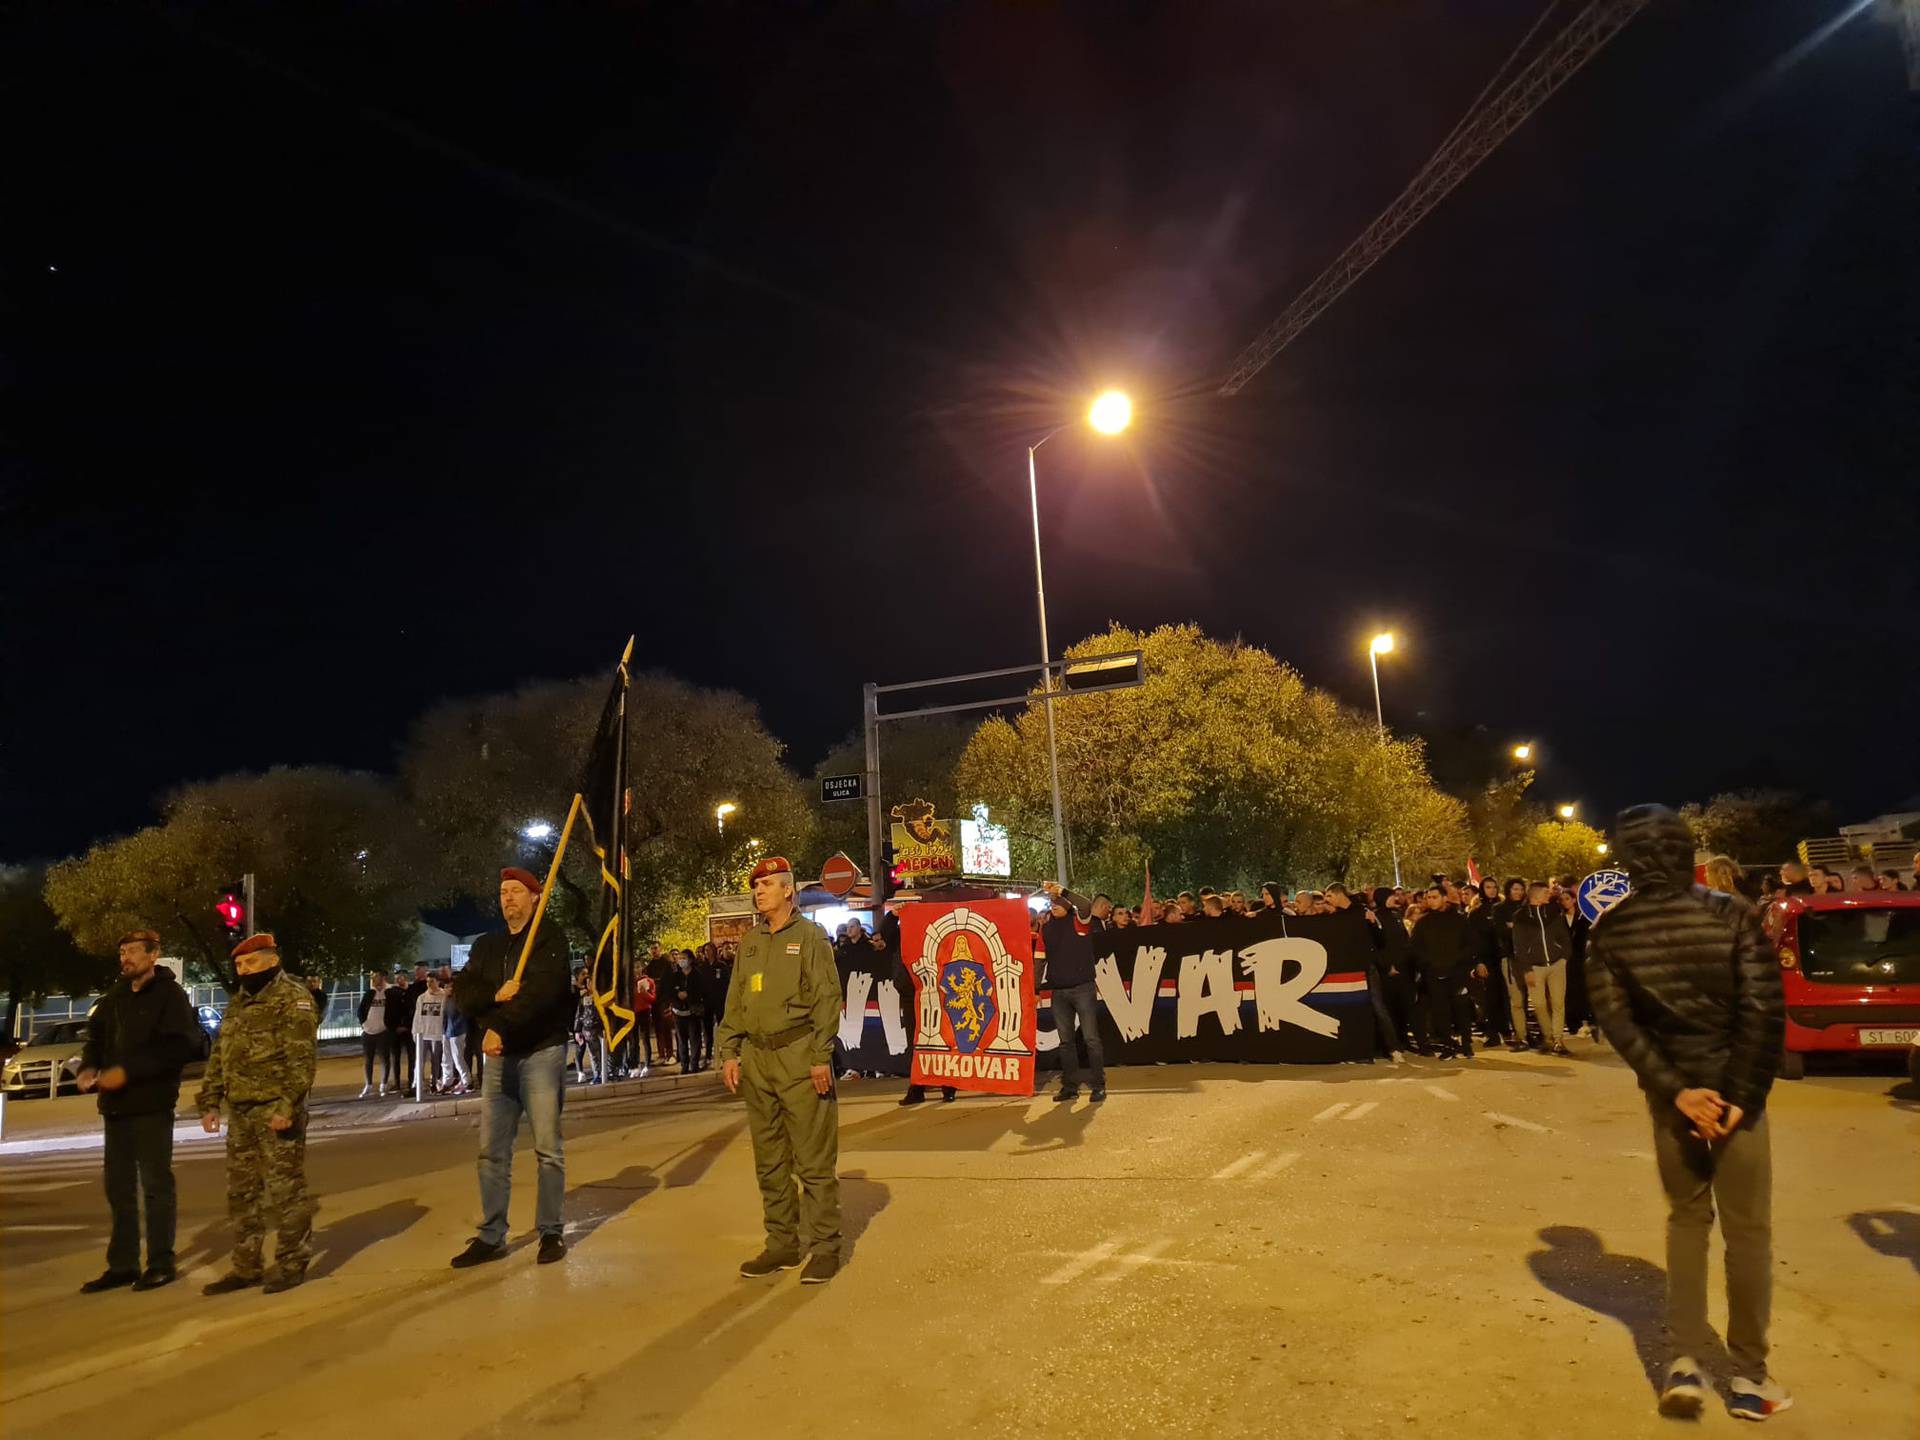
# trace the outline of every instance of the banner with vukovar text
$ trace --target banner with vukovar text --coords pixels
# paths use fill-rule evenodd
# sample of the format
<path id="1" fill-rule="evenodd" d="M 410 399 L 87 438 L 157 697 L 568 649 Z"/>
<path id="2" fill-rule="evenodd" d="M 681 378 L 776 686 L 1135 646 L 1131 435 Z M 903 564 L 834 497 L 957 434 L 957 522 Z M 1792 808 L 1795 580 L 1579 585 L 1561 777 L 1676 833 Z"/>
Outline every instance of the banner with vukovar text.
<path id="1" fill-rule="evenodd" d="M 999 899 L 944 904 L 919 902 L 901 910 L 900 951 L 914 984 L 911 1079 L 913 1083 L 1012 1095 L 1032 1095 L 1037 1055 L 1037 1010 L 1029 912 L 1022 901 Z"/>
<path id="2" fill-rule="evenodd" d="M 1194 1061 L 1317 1063 L 1369 1059 L 1374 1036 L 1367 987 L 1373 947 L 1368 922 L 1351 912 L 1303 918 L 1268 915 L 1106 931 L 1093 937 L 1106 1062 L 1112 1064 Z M 886 954 L 841 964 L 843 1064 L 857 1072 L 907 1075 L 911 1059 L 915 998 L 911 983 Z M 1057 1039 L 1040 955 L 1035 1046 L 1040 1067 L 1057 1063 Z"/>

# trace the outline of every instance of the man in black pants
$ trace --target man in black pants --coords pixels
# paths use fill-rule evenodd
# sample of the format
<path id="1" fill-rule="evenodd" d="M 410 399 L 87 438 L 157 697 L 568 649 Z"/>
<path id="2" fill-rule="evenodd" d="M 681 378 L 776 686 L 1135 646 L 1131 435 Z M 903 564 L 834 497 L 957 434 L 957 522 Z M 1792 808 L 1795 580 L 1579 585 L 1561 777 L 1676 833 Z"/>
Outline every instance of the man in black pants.
<path id="1" fill-rule="evenodd" d="M 176 1191 L 171 1166 L 174 1115 L 183 1066 L 200 1055 L 205 1039 L 189 999 L 170 970 L 159 969 L 159 937 L 153 931 L 133 931 L 119 942 L 120 979 L 106 992 L 90 1017 L 78 1083 L 83 1091 L 99 1089 L 98 1108 L 104 1120 L 104 1182 L 112 1217 L 106 1272 L 80 1287 L 85 1294 L 126 1286 L 149 1291 L 175 1280 Z M 141 1270 L 140 1200 L 145 1197 L 147 1266 Z"/>
<path id="2" fill-rule="evenodd" d="M 1466 916 L 1450 906 L 1445 892 L 1436 885 L 1426 891 L 1422 902 L 1425 912 L 1411 935 L 1411 950 L 1414 966 L 1425 987 L 1429 1022 L 1440 1059 L 1472 1058 L 1473 1011 L 1467 984 L 1469 934 Z"/>
<path id="3" fill-rule="evenodd" d="M 1056 882 L 1046 882 L 1045 888 L 1051 899 L 1051 913 L 1040 929 L 1047 959 L 1047 976 L 1062 1068 L 1062 1084 L 1054 1099 L 1060 1103 L 1070 1103 L 1078 1097 L 1081 1072 L 1075 1042 L 1076 1029 L 1084 1040 L 1091 1083 L 1090 1101 L 1097 1103 L 1106 1100 L 1103 1045 L 1098 1028 L 1098 1011 L 1092 945 L 1076 923 L 1074 910 L 1078 909 L 1088 922 L 1105 922 L 1093 914 L 1094 904 L 1061 888 Z"/>

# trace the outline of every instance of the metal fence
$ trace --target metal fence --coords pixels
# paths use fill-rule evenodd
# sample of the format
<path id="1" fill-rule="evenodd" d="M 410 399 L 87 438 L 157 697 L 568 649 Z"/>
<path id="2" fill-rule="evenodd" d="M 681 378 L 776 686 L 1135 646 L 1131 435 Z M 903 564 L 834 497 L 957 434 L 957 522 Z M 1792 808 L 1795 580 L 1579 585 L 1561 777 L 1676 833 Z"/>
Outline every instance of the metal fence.
<path id="1" fill-rule="evenodd" d="M 23 1002 L 16 1017 L 14 1038 L 24 1045 L 51 1025 L 87 1017 L 101 997 L 98 993 L 81 996 L 58 996 Z M 318 1039 L 353 1038 L 359 1034 L 358 1005 L 367 988 L 359 982 L 337 981 L 328 988 L 318 1027 Z M 186 990 L 195 1008 L 206 1006 L 224 1015 L 228 1000 L 227 992 L 219 985 L 187 985 Z M 0 992 L 0 1006 L 9 998 Z"/>

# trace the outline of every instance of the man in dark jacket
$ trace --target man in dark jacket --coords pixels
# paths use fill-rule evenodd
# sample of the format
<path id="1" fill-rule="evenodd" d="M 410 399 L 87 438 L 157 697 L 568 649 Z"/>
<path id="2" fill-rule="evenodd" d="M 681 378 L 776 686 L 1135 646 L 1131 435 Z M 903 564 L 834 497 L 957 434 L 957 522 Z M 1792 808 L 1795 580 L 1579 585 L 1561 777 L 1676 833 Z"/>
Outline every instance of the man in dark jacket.
<path id="1" fill-rule="evenodd" d="M 1572 951 L 1572 931 L 1563 909 L 1551 896 L 1547 881 L 1533 881 L 1528 888 L 1528 903 L 1515 915 L 1511 935 L 1514 972 L 1525 988 L 1541 1030 L 1541 1050 L 1562 1055 L 1568 1054 L 1564 1041 L 1567 970 Z"/>
<path id="2" fill-rule="evenodd" d="M 1639 1079 L 1653 1118 L 1657 1167 L 1668 1198 L 1666 1328 L 1673 1356 L 1659 1407 L 1667 1414 L 1697 1414 L 1707 1393 L 1699 1357 L 1710 1344 L 1706 1297 L 1707 1255 L 1716 1201 L 1726 1248 L 1727 1346 L 1736 1374 L 1731 1378 L 1729 1409 L 1743 1418 L 1762 1419 L 1792 1403 L 1767 1369 L 1772 1267 L 1770 1143 L 1764 1108 L 1782 1053 L 1785 1017 L 1779 967 L 1752 907 L 1739 898 L 1693 884 L 1693 842 L 1684 821 L 1665 807 L 1647 804 L 1621 812 L 1615 829 L 1618 860 L 1631 877 L 1632 891 L 1593 926 L 1587 949 L 1587 982 L 1596 1020 Z"/>
<path id="3" fill-rule="evenodd" d="M 1075 1041 L 1076 1029 L 1084 1040 L 1091 1083 L 1090 1102 L 1105 1101 L 1103 1044 L 1098 1030 L 1098 1012 L 1092 944 L 1073 913 L 1079 909 L 1087 921 L 1093 919 L 1093 903 L 1063 889 L 1054 881 L 1044 886 L 1051 899 L 1050 917 L 1042 923 L 1041 934 L 1047 961 L 1047 976 L 1062 1068 L 1062 1083 L 1055 1102 L 1070 1103 L 1078 1097 L 1081 1073 Z"/>
<path id="4" fill-rule="evenodd" d="M 89 1018 L 78 1083 L 81 1091 L 99 1089 L 98 1108 L 104 1122 L 104 1184 L 112 1218 L 105 1273 L 80 1287 L 87 1294 L 129 1285 L 138 1291 L 158 1288 L 175 1281 L 176 1191 L 171 1165 L 174 1115 L 183 1067 L 200 1055 L 205 1038 L 188 997 L 170 971 L 159 967 L 159 936 L 143 929 L 125 935 L 119 945 L 120 980 L 107 990 Z M 147 1265 L 141 1270 L 140 1199 L 145 1196 Z"/>
<path id="5" fill-rule="evenodd" d="M 478 1168 L 483 1220 L 478 1234 L 452 1265 L 464 1268 L 505 1257 L 513 1148 L 522 1114 L 531 1127 L 537 1160 L 536 1227 L 540 1235 L 539 1264 L 552 1263 L 566 1256 L 562 1208 L 565 1186 L 561 1115 L 566 1050 L 575 1006 L 570 957 L 556 925 L 538 928 L 522 972 L 520 962 L 541 887 L 540 879 L 522 868 L 510 867 L 501 871 L 500 905 L 508 930 L 479 936 L 455 982 L 455 1000 L 471 1027 L 483 1031 L 482 1140 Z"/>
<path id="6" fill-rule="evenodd" d="M 1411 944 L 1404 917 L 1402 898 L 1384 884 L 1373 891 L 1373 908 L 1368 912 L 1374 944 L 1372 985 L 1384 1006 L 1395 1043 L 1391 1050 L 1424 1049 L 1424 1040 L 1416 1047 L 1410 1029 L 1414 1008 Z M 1419 1025 L 1416 1032 L 1424 1036 L 1425 1025 Z"/>
<path id="7" fill-rule="evenodd" d="M 1466 916 L 1450 905 L 1445 891 L 1437 885 L 1429 887 L 1422 900 L 1424 912 L 1413 930 L 1410 949 L 1414 968 L 1426 993 L 1429 1022 L 1440 1059 L 1473 1058 L 1472 1037 L 1473 1010 L 1467 984 L 1469 935 Z"/>

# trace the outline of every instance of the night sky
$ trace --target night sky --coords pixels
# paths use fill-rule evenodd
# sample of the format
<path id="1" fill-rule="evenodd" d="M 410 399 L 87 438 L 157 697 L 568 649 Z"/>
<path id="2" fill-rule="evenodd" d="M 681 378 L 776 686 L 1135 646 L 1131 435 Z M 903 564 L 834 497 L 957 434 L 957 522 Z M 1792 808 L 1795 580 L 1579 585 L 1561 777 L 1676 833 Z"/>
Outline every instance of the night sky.
<path id="1" fill-rule="evenodd" d="M 1402 637 L 1383 674 L 1388 723 L 1540 741 L 1544 789 L 1599 810 L 1755 782 L 1810 787 L 1861 819 L 1920 789 L 1916 752 L 1920 437 L 1920 162 L 1897 29 L 1870 8 L 1808 45 L 1850 0 L 1659 0 L 1237 399 L 1212 394 L 1232 358 L 1406 182 L 1539 12 L 1527 2 L 921 4 L 135 6 L 7 5 L 0 455 L 0 859 L 57 856 L 146 822 L 171 783 L 283 762 L 389 768 L 408 721 L 435 699 L 605 669 L 633 630 L 640 664 L 749 693 L 803 769 L 859 721 L 859 684 L 1018 663 L 1036 649 L 1024 447 L 1111 383 L 1135 393 L 1137 428 L 1117 443 L 1071 428 L 1039 453 L 1055 645 L 1103 626 L 1189 619 L 1267 647 L 1356 704 L 1370 705 L 1364 639 L 1383 625 Z"/>

